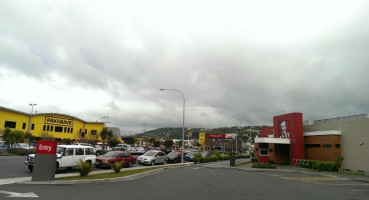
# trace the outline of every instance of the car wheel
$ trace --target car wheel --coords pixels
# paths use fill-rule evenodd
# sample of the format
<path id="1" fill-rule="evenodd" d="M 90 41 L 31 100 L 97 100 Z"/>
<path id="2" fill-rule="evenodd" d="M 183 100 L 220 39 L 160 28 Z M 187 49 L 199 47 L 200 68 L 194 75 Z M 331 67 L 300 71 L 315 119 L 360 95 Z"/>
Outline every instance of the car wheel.
<path id="1" fill-rule="evenodd" d="M 33 166 L 32 165 L 28 165 L 28 169 L 31 171 L 33 171 Z"/>
<path id="2" fill-rule="evenodd" d="M 155 165 L 155 161 L 152 161 L 151 165 L 154 166 Z"/>

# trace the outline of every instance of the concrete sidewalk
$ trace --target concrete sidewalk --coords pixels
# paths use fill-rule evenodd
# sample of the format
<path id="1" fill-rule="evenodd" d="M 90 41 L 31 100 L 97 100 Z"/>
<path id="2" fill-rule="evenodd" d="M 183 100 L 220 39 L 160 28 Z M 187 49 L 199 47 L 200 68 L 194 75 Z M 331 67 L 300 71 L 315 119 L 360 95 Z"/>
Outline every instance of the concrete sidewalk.
<path id="1" fill-rule="evenodd" d="M 303 168 L 298 166 L 290 165 L 277 165 L 276 169 L 274 169 L 252 168 L 252 164 L 248 164 L 237 167 L 236 168 L 248 171 L 259 171 L 257 172 L 264 171 L 278 171 L 282 172 L 299 173 L 312 174 L 322 176 L 334 177 L 341 178 L 358 181 L 367 182 L 369 185 L 369 176 L 359 176 L 341 173 L 335 172 L 327 172 L 319 171 L 311 169 Z M 236 165 L 245 161 L 240 160 L 236 160 Z"/>

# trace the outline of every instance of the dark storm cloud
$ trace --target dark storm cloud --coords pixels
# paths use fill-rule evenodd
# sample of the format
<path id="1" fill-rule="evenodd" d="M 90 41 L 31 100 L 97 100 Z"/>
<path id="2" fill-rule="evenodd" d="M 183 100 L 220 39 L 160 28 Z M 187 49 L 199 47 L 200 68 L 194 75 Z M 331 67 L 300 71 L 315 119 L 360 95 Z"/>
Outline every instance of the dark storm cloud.
<path id="1" fill-rule="evenodd" d="M 209 127 L 234 126 L 240 118 L 252 124 L 271 124 L 273 116 L 290 112 L 302 112 L 305 119 L 318 119 L 365 113 L 369 110 L 367 93 L 369 85 L 366 77 L 369 72 L 367 65 L 369 32 L 368 6 L 353 6 L 340 2 L 331 7 L 326 3 L 317 9 L 312 2 L 303 6 L 292 3 L 293 9 L 282 10 L 286 1 L 272 5 L 273 9 L 260 4 L 241 3 L 227 4 L 217 1 L 206 11 L 208 5 L 200 3 L 195 9 L 185 3 L 181 7 L 168 3 L 169 8 L 157 11 L 161 6 L 149 2 L 138 7 L 134 4 L 112 2 L 104 5 L 81 1 L 75 4 L 60 2 L 55 4 L 37 0 L 34 6 L 6 1 L 0 9 L 0 78 L 4 80 L 8 71 L 15 71 L 22 75 L 36 79 L 43 85 L 64 84 L 50 90 L 58 91 L 58 98 L 67 98 L 58 105 L 44 105 L 52 111 L 73 112 L 64 110 L 72 106 L 67 103 L 70 90 L 78 90 L 72 95 L 83 103 L 78 107 L 86 107 L 90 109 L 74 111 L 84 119 L 102 121 L 102 116 L 109 116 L 113 126 L 119 126 L 124 131 L 141 130 L 143 122 L 150 127 L 182 126 L 182 96 L 177 92 L 159 91 L 159 87 L 180 89 L 186 96 L 186 125 L 194 127 Z M 82 95 L 84 90 L 89 91 L 89 97 Z M 331 15 L 324 15 L 329 6 Z M 315 15 L 310 17 L 305 15 L 314 11 Z"/>

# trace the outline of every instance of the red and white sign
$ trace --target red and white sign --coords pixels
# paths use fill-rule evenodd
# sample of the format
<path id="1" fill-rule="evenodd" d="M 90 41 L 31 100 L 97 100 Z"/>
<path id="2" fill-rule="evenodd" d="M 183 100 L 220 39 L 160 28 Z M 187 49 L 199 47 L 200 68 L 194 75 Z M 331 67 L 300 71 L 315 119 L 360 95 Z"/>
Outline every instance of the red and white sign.
<path id="1" fill-rule="evenodd" d="M 226 138 L 226 134 L 208 134 L 207 137 L 209 139 L 222 139 Z"/>
<path id="2" fill-rule="evenodd" d="M 37 144 L 36 149 L 36 153 L 39 154 L 51 154 L 55 155 L 57 150 L 57 142 L 55 141 L 38 141 Z"/>

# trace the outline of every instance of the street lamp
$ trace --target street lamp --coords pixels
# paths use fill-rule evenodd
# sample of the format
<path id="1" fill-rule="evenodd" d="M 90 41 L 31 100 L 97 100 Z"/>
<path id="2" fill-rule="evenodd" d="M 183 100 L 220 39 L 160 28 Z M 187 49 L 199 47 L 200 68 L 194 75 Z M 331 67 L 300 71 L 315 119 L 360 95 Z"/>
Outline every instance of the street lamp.
<path id="1" fill-rule="evenodd" d="M 235 135 L 236 141 L 236 155 L 238 155 L 238 135 L 237 137 L 238 131 L 238 125 L 242 123 L 242 121 L 238 122 L 240 123 L 237 123 L 236 128 L 236 137 Z M 241 119 L 238 119 L 236 120 L 240 120 Z"/>
<path id="2" fill-rule="evenodd" d="M 107 119 L 110 119 L 108 118 L 110 117 L 106 116 L 101 117 L 104 118 L 105 124 L 104 122 L 104 127 L 106 127 Z"/>
<path id="3" fill-rule="evenodd" d="M 38 104 L 32 103 L 30 104 L 28 104 L 32 107 L 29 121 L 28 132 L 29 133 L 30 133 L 32 122 L 33 107 L 37 105 Z"/>
<path id="4" fill-rule="evenodd" d="M 37 105 L 38 104 L 32 103 L 30 104 L 28 104 L 32 107 L 30 116 L 29 121 L 28 130 L 28 134 L 30 134 L 30 132 L 32 124 L 32 119 L 33 111 L 33 107 Z M 30 149 L 29 144 L 29 136 L 27 136 L 28 149 L 29 147 Z"/>
<path id="5" fill-rule="evenodd" d="M 143 125 L 143 133 L 145 133 L 145 128 L 147 124 L 145 123 L 141 124 Z"/>
<path id="6" fill-rule="evenodd" d="M 182 95 L 183 99 L 183 122 L 182 137 L 182 145 L 181 158 L 181 162 L 184 163 L 184 128 L 185 124 L 184 126 L 185 122 L 185 97 L 184 95 L 180 90 L 176 89 L 160 89 L 160 91 L 164 91 L 165 90 L 178 92 Z"/>

